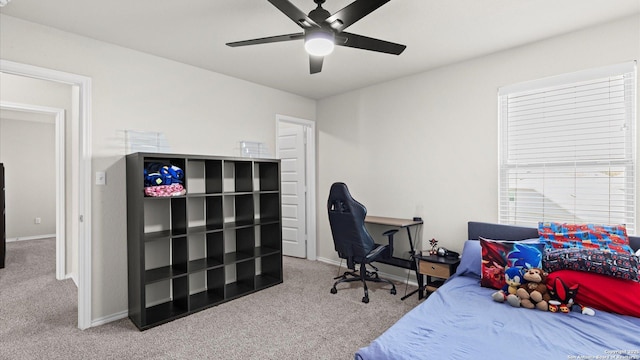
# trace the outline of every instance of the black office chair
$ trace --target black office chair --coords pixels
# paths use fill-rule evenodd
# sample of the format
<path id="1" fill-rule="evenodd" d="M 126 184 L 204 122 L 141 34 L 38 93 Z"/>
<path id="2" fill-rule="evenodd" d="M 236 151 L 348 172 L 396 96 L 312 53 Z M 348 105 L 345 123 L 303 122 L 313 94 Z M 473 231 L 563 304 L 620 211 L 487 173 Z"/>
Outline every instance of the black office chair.
<path id="1" fill-rule="evenodd" d="M 332 295 L 337 293 L 336 285 L 345 282 L 362 281 L 364 289 L 364 295 L 362 302 L 369 303 L 367 281 L 389 283 L 392 287 L 389 293 L 396 295 L 395 285 L 389 280 L 380 278 L 377 273 L 378 269 L 370 263 L 383 257 L 387 258 L 391 256 L 389 245 L 376 245 L 365 227 L 364 222 L 366 214 L 366 207 L 352 198 L 346 184 L 338 182 L 331 185 L 327 206 L 330 225 L 335 248 L 340 258 L 346 259 L 349 271 L 338 277 L 331 290 Z M 366 270 L 366 264 L 376 270 L 371 272 Z M 355 264 L 359 264 L 359 276 L 355 271 Z"/>

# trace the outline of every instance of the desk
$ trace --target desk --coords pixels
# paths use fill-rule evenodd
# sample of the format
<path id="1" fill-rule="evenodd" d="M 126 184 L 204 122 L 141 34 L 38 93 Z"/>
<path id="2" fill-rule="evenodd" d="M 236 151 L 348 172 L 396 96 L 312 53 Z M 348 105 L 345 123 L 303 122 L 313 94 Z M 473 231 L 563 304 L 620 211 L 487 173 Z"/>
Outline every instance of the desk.
<path id="1" fill-rule="evenodd" d="M 403 219 L 377 216 L 365 216 L 365 223 L 381 225 L 400 228 L 406 228 L 409 242 L 411 259 L 407 259 L 394 257 L 392 253 L 390 259 L 380 259 L 375 262 L 377 262 L 412 270 L 415 272 L 418 285 L 418 289 L 404 296 L 401 300 L 403 300 L 417 292 L 419 293 L 419 299 L 422 299 L 423 292 L 419 290 L 423 288 L 423 278 L 419 271 L 415 248 L 411 234 L 411 227 L 415 226 L 419 226 L 423 224 L 422 220 Z"/>

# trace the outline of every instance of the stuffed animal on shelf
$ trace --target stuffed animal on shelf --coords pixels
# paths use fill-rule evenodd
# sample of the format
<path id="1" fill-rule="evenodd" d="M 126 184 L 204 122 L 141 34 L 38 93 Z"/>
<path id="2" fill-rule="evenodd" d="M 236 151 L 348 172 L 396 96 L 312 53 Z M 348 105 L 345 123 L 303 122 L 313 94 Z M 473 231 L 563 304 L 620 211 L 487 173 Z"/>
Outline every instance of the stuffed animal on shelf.
<path id="1" fill-rule="evenodd" d="M 551 298 L 546 285 L 545 286 L 547 275 L 541 268 L 532 268 L 525 271 L 523 275 L 523 278 L 526 282 L 519 287 L 516 292 L 517 297 L 521 306 L 527 308 L 532 309 L 536 308 L 540 310 L 547 311 L 549 307 L 548 303 Z M 513 305 L 511 301 L 508 302 Z"/>
<path id="2" fill-rule="evenodd" d="M 184 177 L 184 171 L 179 167 L 170 164 L 156 163 L 151 163 L 145 164 L 144 173 L 144 191 L 146 196 L 158 197 L 179 196 L 186 194 L 186 190 L 182 184 Z"/>
<path id="3" fill-rule="evenodd" d="M 515 295 L 519 287 L 524 283 L 523 274 L 523 270 L 518 267 L 510 267 L 505 270 L 505 284 L 502 289 L 492 294 L 493 300 L 499 302 L 503 302 L 507 299 L 509 295 Z"/>
<path id="4" fill-rule="evenodd" d="M 549 302 L 549 311 L 567 313 L 571 311 L 573 305 L 579 306 L 582 314 L 592 316 L 596 315 L 593 309 L 575 303 L 574 299 L 577 294 L 579 288 L 579 284 L 576 284 L 570 287 L 564 283 L 560 277 L 556 277 L 551 284 L 546 284 L 551 298 Z"/>

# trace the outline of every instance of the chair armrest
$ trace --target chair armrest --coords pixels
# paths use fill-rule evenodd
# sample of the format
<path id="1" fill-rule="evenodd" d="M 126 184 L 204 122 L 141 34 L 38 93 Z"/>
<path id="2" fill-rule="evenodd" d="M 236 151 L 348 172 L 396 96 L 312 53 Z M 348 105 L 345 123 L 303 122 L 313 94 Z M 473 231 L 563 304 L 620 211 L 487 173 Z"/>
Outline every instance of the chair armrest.
<path id="1" fill-rule="evenodd" d="M 394 247 L 393 242 L 393 238 L 394 234 L 398 232 L 398 229 L 391 229 L 391 230 L 384 231 L 383 236 L 389 237 L 388 238 L 389 256 L 392 257 L 393 255 L 393 249 Z"/>
<path id="2" fill-rule="evenodd" d="M 370 263 L 374 261 L 380 257 L 383 256 L 384 252 L 388 249 L 388 245 L 379 245 L 374 249 L 366 255 L 365 263 Z"/>

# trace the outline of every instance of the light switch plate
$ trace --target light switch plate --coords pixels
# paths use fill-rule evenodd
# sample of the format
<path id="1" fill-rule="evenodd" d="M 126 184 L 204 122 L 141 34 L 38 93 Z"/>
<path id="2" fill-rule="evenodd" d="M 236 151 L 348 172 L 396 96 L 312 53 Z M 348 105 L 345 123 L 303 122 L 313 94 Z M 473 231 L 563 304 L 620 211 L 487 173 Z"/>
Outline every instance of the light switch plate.
<path id="1" fill-rule="evenodd" d="M 106 183 L 106 173 L 104 172 L 96 172 L 96 185 L 105 185 Z"/>

